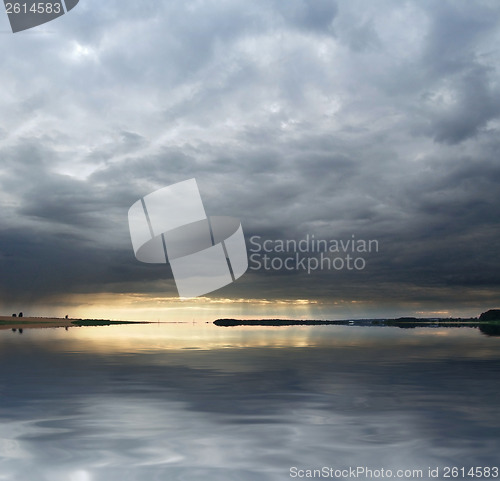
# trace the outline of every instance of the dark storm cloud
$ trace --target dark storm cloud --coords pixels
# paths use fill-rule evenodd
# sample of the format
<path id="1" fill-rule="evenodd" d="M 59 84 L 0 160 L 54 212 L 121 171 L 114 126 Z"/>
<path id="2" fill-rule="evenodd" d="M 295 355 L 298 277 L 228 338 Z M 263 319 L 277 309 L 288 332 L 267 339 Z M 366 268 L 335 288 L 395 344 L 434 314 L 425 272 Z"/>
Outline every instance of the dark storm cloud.
<path id="1" fill-rule="evenodd" d="M 196 176 L 209 215 L 231 215 L 241 218 L 247 236 L 302 239 L 307 234 L 322 238 L 369 238 L 379 240 L 380 252 L 369 257 L 366 271 L 357 272 L 251 272 L 220 294 L 228 297 L 311 298 L 326 302 L 354 299 L 382 302 L 473 305 L 496 297 L 499 288 L 497 239 L 499 212 L 498 124 L 500 111 L 498 72 L 498 7 L 495 2 L 353 2 L 335 1 L 233 2 L 165 2 L 144 7 L 133 2 L 87 2 L 34 35 L 4 36 L 0 131 L 1 239 L 2 291 L 5 298 L 60 296 L 74 292 L 136 291 L 168 277 L 164 268 L 136 263 L 130 245 L 126 211 L 138 198 L 163 186 Z"/>
<path id="2" fill-rule="evenodd" d="M 337 14 L 337 3 L 333 0 L 292 0 L 288 2 L 280 2 L 279 0 L 272 3 L 275 9 L 282 15 L 284 19 L 292 25 L 302 29 L 321 32 L 329 32 L 332 26 L 332 22 Z"/>
<path id="3" fill-rule="evenodd" d="M 441 97 L 433 98 L 437 105 L 433 107 L 430 117 L 430 132 L 434 132 L 434 137 L 436 141 L 454 144 L 473 136 L 492 119 L 497 118 L 500 113 L 500 91 L 494 71 L 481 66 L 471 67 L 450 85 L 448 94 L 453 98 L 451 104 Z"/>

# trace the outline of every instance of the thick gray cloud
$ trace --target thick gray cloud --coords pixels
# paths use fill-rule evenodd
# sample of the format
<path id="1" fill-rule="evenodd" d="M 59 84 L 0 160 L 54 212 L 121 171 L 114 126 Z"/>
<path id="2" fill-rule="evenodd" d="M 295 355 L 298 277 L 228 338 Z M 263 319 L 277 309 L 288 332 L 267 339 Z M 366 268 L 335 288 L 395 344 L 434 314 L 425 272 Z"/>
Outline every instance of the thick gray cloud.
<path id="1" fill-rule="evenodd" d="M 381 313 L 389 305 L 408 310 L 458 309 L 468 313 L 498 303 L 499 163 L 500 88 L 498 78 L 499 7 L 495 1 L 465 2 L 334 1 L 330 0 L 163 2 L 146 6 L 127 1 L 86 1 L 62 18 L 31 31 L 9 35 L 7 16 L 3 20 L 0 108 L 0 234 L 1 296 L 7 306 L 13 300 L 32 302 L 84 292 L 150 292 L 175 296 L 175 287 L 168 270 L 138 263 L 133 256 L 127 227 L 127 210 L 136 199 L 162 186 L 196 176 L 209 214 L 239 216 L 248 239 L 254 234 L 267 238 L 366 238 L 379 240 L 380 252 L 367 256 L 367 268 L 361 272 L 251 272 L 213 297 L 311 299 L 326 304 L 361 301 Z"/>

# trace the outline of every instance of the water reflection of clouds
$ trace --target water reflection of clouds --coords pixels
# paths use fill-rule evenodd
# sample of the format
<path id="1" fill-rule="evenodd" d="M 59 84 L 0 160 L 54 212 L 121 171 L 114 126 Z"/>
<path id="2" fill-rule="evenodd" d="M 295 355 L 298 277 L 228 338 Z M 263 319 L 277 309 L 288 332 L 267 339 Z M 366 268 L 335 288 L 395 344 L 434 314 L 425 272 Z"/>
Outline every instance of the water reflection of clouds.
<path id="1" fill-rule="evenodd" d="M 412 459 L 417 467 L 427 462 L 431 447 L 425 444 L 425 437 L 418 433 L 417 420 L 406 414 L 359 416 L 353 414 L 322 414 L 318 406 L 306 402 L 290 410 L 284 406 L 280 414 L 255 420 L 247 415 L 239 419 L 234 413 L 230 415 L 210 415 L 185 409 L 181 403 L 155 403 L 142 398 L 87 398 L 82 400 L 88 406 L 72 419 L 61 418 L 58 423 L 63 427 L 55 431 L 40 428 L 39 421 L 32 421 L 22 435 L 17 434 L 19 442 L 27 448 L 22 459 L 5 456 L 2 463 L 4 473 L 19 481 L 31 480 L 34 472 L 41 473 L 44 479 L 63 481 L 68 479 L 113 480 L 174 479 L 206 479 L 281 480 L 286 478 L 289 466 L 357 465 L 361 456 L 365 465 L 398 467 Z M 398 456 L 394 456 L 392 449 L 398 449 Z M 16 435 L 7 431 L 8 436 Z"/>
<path id="2" fill-rule="evenodd" d="M 32 481 L 34 472 L 42 481 L 101 481 L 202 479 L 287 480 L 289 467 L 366 465 L 376 467 L 424 467 L 454 461 L 490 463 L 498 459 L 500 424 L 496 415 L 500 367 L 498 343 L 470 329 L 449 336 L 415 335 L 416 330 L 335 328 L 331 330 L 306 329 L 274 330 L 228 330 L 206 327 L 218 348 L 187 350 L 178 346 L 194 346 L 185 328 L 152 330 L 164 337 L 144 336 L 137 351 L 124 351 L 121 338 L 116 340 L 118 348 L 106 352 L 101 346 L 112 345 L 113 338 L 104 339 L 101 344 L 85 329 L 75 331 L 75 337 L 63 337 L 69 333 L 52 330 L 12 339 L 2 335 L 0 354 L 1 436 L 0 471 L 6 480 Z M 228 348 L 245 331 L 248 347 Z M 296 335 L 311 344 L 321 338 L 313 347 L 294 346 Z M 474 351 L 475 356 L 464 357 L 462 349 Z M 169 349 L 168 333 L 173 334 L 177 336 Z M 147 350 L 147 338 L 157 343 Z M 269 337 L 267 346 L 261 344 L 264 336 Z M 282 343 L 279 349 L 274 348 L 277 339 Z M 292 339 L 287 348 L 283 340 Z"/>

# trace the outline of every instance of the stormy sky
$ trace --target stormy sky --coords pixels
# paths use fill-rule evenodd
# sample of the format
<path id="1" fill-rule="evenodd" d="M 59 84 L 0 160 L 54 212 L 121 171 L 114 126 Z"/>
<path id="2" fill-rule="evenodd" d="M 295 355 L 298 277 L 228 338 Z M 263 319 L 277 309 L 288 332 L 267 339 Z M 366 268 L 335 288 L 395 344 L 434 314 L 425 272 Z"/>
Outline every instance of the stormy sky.
<path id="1" fill-rule="evenodd" d="M 44 26 L 12 35 L 6 15 L 0 15 L 0 208 L 0 299 L 3 312 L 23 309 L 46 314 L 90 312 L 99 303 L 103 317 L 107 306 L 125 304 L 147 318 L 175 305 L 180 309 L 218 305 L 235 314 L 260 312 L 257 307 L 332 318 L 415 314 L 474 315 L 500 304 L 500 251 L 498 242 L 500 211 L 500 86 L 498 72 L 500 57 L 500 5 L 497 1 L 387 0 L 199 0 L 148 2 L 82 0 L 72 12 Z M 237 282 L 188 305 L 180 306 L 171 272 L 167 266 L 141 264 L 133 256 L 127 220 L 128 208 L 138 199 L 160 187 L 196 177 L 208 215 L 231 215 L 241 220 L 247 240 L 256 235 L 266 239 L 301 239 L 308 235 L 323 239 L 378 239 L 380 251 L 366 256 L 366 268 L 361 271 L 249 271 Z"/>

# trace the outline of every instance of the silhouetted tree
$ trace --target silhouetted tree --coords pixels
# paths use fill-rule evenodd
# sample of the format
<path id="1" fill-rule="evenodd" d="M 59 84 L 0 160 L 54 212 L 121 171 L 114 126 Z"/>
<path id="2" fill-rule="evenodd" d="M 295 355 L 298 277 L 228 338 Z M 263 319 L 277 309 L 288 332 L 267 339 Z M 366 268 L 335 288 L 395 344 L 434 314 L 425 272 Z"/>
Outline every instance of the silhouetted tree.
<path id="1" fill-rule="evenodd" d="M 12 313 L 12 317 L 16 317 L 18 316 L 14 313 L 13 315 Z"/>
<path id="2" fill-rule="evenodd" d="M 487 321 L 500 320 L 500 309 L 491 309 L 486 312 L 482 313 L 479 318 L 480 321 Z"/>
<path id="3" fill-rule="evenodd" d="M 23 312 L 20 312 L 18 316 L 19 317 L 23 317 Z"/>

